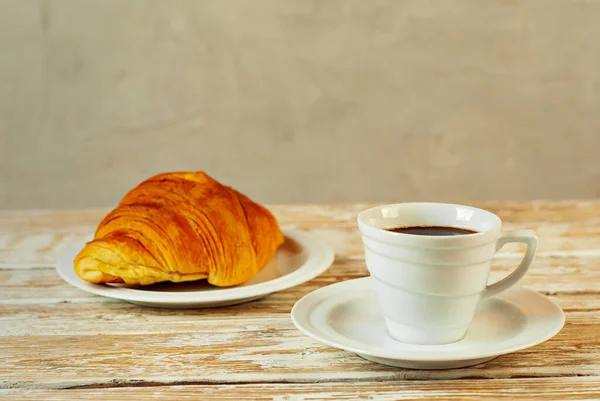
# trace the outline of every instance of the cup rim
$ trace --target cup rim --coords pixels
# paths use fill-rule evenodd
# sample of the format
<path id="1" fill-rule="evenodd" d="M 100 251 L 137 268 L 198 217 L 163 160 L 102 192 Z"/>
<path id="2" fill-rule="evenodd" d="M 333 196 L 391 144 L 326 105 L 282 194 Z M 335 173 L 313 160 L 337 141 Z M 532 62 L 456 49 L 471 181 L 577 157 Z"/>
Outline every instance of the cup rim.
<path id="1" fill-rule="evenodd" d="M 386 242 L 391 242 L 401 240 L 404 242 L 411 242 L 416 245 L 420 245 L 424 243 L 429 243 L 454 245 L 463 244 L 468 241 L 480 243 L 499 235 L 502 225 L 501 219 L 493 212 L 480 208 L 461 204 L 437 202 L 402 202 L 398 203 L 393 203 L 383 204 L 366 209 L 360 212 L 357 216 L 357 222 L 360 230 L 363 236 L 370 237 Z M 429 206 L 434 207 L 447 206 L 464 208 L 488 215 L 495 221 L 494 226 L 489 229 L 459 236 L 427 236 L 389 231 L 383 228 L 377 227 L 368 222 L 367 216 L 381 209 L 396 206 L 416 206 L 425 207 Z"/>

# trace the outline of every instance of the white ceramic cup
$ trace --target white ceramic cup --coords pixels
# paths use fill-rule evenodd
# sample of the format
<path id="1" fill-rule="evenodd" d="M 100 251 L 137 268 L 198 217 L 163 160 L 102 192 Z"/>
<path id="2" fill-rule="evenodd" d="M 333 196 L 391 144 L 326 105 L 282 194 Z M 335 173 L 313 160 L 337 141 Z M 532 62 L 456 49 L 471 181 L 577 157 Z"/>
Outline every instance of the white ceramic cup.
<path id="1" fill-rule="evenodd" d="M 460 340 L 465 334 L 480 300 L 490 297 L 509 288 L 519 281 L 529 268 L 534 258 L 537 245 L 537 238 L 532 230 L 523 230 L 501 233 L 501 220 L 494 213 L 468 206 L 437 203 L 402 203 L 375 207 L 361 212 L 357 219 L 363 242 L 366 263 L 372 279 L 374 291 L 379 305 L 383 312 L 388 333 L 395 339 L 402 342 L 416 344 L 445 344 Z M 521 242 L 527 245 L 525 256 L 517 268 L 505 278 L 491 285 L 487 285 L 491 261 L 495 253 L 505 244 L 512 242 Z M 410 226 L 440 226 L 466 228 L 477 233 L 452 236 L 429 236 L 393 232 L 385 229 Z"/>

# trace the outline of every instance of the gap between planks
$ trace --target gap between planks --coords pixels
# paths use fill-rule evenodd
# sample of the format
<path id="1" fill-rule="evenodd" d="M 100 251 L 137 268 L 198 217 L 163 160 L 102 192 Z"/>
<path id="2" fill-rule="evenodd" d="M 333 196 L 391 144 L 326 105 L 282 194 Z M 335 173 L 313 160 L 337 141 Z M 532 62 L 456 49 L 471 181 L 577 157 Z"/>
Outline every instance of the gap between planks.
<path id="1" fill-rule="evenodd" d="M 600 380 L 596 378 L 573 377 L 569 378 L 529 379 L 507 379 L 476 381 L 443 381 L 409 382 L 403 381 L 352 383 L 333 383 L 316 386 L 311 384 L 255 384 L 137 387 L 98 389 L 72 389 L 63 391 L 47 390 L 0 390 L 0 395 L 5 395 L 25 400 L 102 400 L 107 399 L 122 400 L 155 398 L 179 400 L 185 399 L 255 400 L 268 401 L 353 400 L 377 399 L 382 401 L 424 399 L 445 399 L 479 401 L 483 400 L 512 399 L 517 395 L 519 399 L 538 400 L 579 400 L 600 399 Z"/>
<path id="2" fill-rule="evenodd" d="M 121 380 L 117 379 L 107 379 L 94 382 L 76 381 L 69 380 L 61 382 L 40 382 L 0 381 L 0 389 L 59 390 L 73 390 L 119 388 L 159 387 L 176 386 L 220 386 L 224 385 L 231 386 L 246 385 L 244 386 L 272 384 L 276 385 L 295 384 L 332 384 L 355 383 L 363 385 L 402 381 L 415 382 L 442 382 L 448 380 L 458 381 L 483 380 L 513 380 L 534 379 L 538 380 L 564 378 L 597 378 L 600 382 L 600 376 L 591 374 L 574 374 L 557 374 L 531 375 L 519 374 L 508 377 L 499 378 L 483 375 L 470 375 L 453 377 L 453 374 L 442 375 L 438 378 L 411 376 L 396 375 L 392 377 L 364 378 L 351 377 L 345 378 L 315 378 L 315 374 L 305 375 L 299 375 L 298 377 L 279 380 L 268 379 L 264 380 L 217 380 L 177 379 L 154 377 L 146 379 Z M 459 371 L 462 369 L 450 369 L 445 372 Z M 399 371 L 405 370 L 399 367 Z"/>

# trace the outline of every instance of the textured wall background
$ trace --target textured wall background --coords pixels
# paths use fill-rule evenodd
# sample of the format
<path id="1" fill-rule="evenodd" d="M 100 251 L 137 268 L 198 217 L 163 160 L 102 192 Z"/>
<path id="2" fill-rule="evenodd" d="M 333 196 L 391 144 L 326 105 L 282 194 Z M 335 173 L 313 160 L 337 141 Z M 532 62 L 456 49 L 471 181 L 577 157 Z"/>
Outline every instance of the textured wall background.
<path id="1" fill-rule="evenodd" d="M 167 170 L 202 169 L 262 202 L 318 202 L 368 200 L 465 200 L 600 197 L 600 0 L 458 0 L 454 1 L 272 0 L 0 0 L 0 155 L 0 208 L 86 207 L 114 204 L 126 190 L 151 174 Z"/>

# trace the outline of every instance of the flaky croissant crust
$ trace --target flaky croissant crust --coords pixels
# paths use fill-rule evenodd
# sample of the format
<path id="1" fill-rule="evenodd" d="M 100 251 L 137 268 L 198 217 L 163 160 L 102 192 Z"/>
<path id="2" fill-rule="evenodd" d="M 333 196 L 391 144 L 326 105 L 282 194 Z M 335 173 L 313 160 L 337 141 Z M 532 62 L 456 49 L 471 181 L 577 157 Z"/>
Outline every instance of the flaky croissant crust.
<path id="1" fill-rule="evenodd" d="M 164 281 L 178 282 L 207 279 L 209 283 L 218 286 L 232 286 L 248 281 L 258 273 L 273 257 L 278 247 L 283 243 L 284 237 L 275 218 L 268 210 L 237 191 L 218 182 L 202 171 L 165 173 L 149 178 L 127 193 L 116 208 L 109 213 L 98 226 L 94 239 L 85 246 L 75 258 L 74 267 L 80 279 L 95 283 L 121 283 L 146 285 Z"/>

